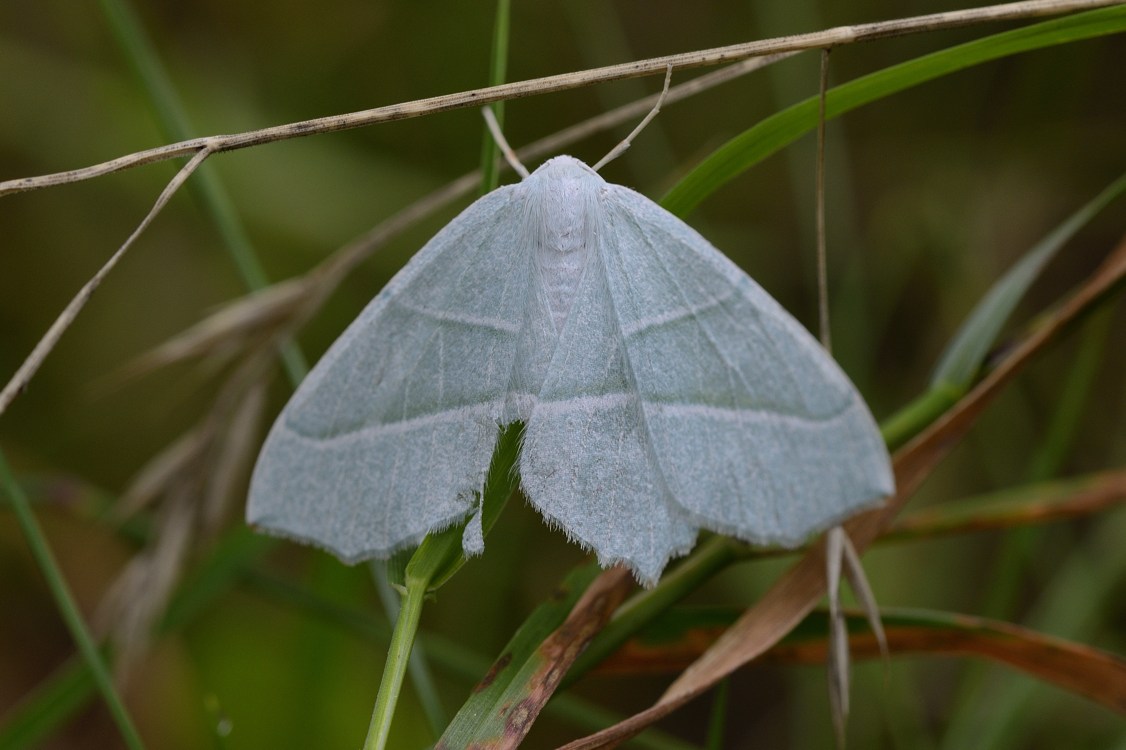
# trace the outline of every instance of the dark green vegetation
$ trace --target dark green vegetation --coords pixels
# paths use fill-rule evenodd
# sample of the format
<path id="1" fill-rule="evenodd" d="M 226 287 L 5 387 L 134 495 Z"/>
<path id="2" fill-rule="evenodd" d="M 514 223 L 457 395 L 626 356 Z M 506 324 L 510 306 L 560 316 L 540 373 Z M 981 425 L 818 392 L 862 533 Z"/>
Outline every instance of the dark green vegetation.
<path id="1" fill-rule="evenodd" d="M 321 552 L 253 536 L 241 522 L 245 475 L 264 426 L 291 391 L 291 383 L 416 249 L 471 197 L 417 223 L 356 268 L 296 336 L 280 366 L 267 337 L 295 305 L 249 306 L 251 327 L 223 329 L 187 358 L 136 377 L 125 365 L 260 284 L 300 276 L 351 239 L 479 164 L 482 122 L 477 111 L 467 110 L 219 155 L 162 213 L 63 338 L 27 391 L 0 418 L 0 448 L 29 500 L 79 607 L 98 633 L 116 632 L 108 660 L 122 672 L 125 704 L 148 748 L 357 748 L 368 722 L 391 632 L 369 567 L 347 568 Z M 1090 277 L 1123 238 L 1123 199 L 1087 217 L 1028 288 L 1005 273 L 1118 179 L 1126 162 L 1126 52 L 1121 8 L 1076 20 L 983 26 L 844 47 L 832 52 L 830 105 L 876 99 L 829 121 L 827 206 L 834 352 L 898 445 L 960 399 L 986 369 L 999 365 L 1043 313 Z M 854 747 L 1105 747 L 1122 740 L 1122 718 L 1089 696 L 1113 702 L 1122 664 L 1083 647 L 1123 653 L 1124 489 L 1123 314 L 1111 291 L 1107 305 L 1089 307 L 1006 386 L 899 515 L 918 522 L 863 558 L 880 606 L 924 609 L 887 615 L 893 655 L 885 673 L 858 621 L 849 741 Z M 59 2 L 0 6 L 0 180 L 69 169 L 190 136 L 232 132 L 478 87 L 489 81 L 493 3 L 338 3 L 253 5 L 147 3 L 138 32 L 109 0 L 100 6 Z M 818 55 L 809 53 L 667 107 L 604 176 L 653 196 L 692 194 L 690 221 L 810 327 L 816 326 L 812 154 Z M 582 568 L 584 555 L 518 501 L 508 503 L 479 558 L 462 567 L 423 608 L 421 641 L 435 684 L 408 681 L 391 732 L 392 748 L 431 744 L 498 656 L 532 652 L 598 571 Z M 135 227 L 175 168 L 163 163 L 87 182 L 0 199 L 0 381 L 7 380 L 68 300 Z M 900 4 L 727 3 L 620 6 L 590 2 L 514 3 L 506 79 L 515 80 L 908 13 Z M 529 735 L 528 747 L 552 747 L 645 709 L 713 636 L 766 591 L 795 558 L 766 558 L 711 540 L 691 562 L 717 574 L 700 583 L 690 569 L 629 610 L 608 632 L 629 633 L 668 589 L 692 592 L 612 662 L 621 675 L 584 677 L 549 705 Z M 0 508 L 0 747 L 112 747 L 121 741 L 23 536 L 5 490 Z M 650 747 L 702 746 L 710 726 L 726 747 L 825 747 L 832 742 L 823 668 L 825 621 L 812 616 L 766 662 L 738 671 L 725 688 L 726 713 L 709 716 L 709 696 L 672 715 Z M 515 147 L 658 89 L 657 77 L 508 102 L 504 129 Z M 634 126 L 637 119 L 566 149 L 592 163 Z M 1003 277 L 1015 280 L 990 314 L 960 337 L 962 323 Z M 156 577 L 112 590 L 126 569 Z M 947 61 L 884 71 L 934 52 Z M 955 613 L 998 619 L 1036 633 L 951 616 Z M 123 501 L 139 509 L 124 524 L 110 510 Z M 148 462 L 161 454 L 179 459 L 163 474 Z M 953 340 L 969 341 L 955 357 L 942 356 Z M 550 599 L 566 577 L 570 593 Z"/>

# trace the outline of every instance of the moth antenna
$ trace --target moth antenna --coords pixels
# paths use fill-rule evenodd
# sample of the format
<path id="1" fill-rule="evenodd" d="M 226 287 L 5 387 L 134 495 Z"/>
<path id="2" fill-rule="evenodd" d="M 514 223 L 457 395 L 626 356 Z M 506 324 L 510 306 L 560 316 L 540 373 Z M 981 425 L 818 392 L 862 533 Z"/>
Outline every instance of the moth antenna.
<path id="1" fill-rule="evenodd" d="M 520 162 L 515 153 L 506 140 L 501 130 L 495 115 L 491 107 L 487 106 L 482 108 L 482 113 L 488 128 L 494 140 L 508 163 L 522 179 L 529 177 L 529 172 L 524 165 Z"/>
<path id="2" fill-rule="evenodd" d="M 619 156 L 629 148 L 633 140 L 649 123 L 660 111 L 661 106 L 668 93 L 673 69 L 671 64 L 667 65 L 663 88 L 653 108 L 630 134 L 592 167 L 596 172 L 603 166 Z"/>

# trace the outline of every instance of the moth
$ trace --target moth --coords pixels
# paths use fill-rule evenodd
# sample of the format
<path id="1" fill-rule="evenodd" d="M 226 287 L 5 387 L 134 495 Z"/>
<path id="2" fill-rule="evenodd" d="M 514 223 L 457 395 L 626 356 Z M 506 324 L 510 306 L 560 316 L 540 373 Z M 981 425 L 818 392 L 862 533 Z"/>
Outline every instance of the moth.
<path id="1" fill-rule="evenodd" d="M 634 190 L 607 182 L 575 157 L 550 159 L 519 183 L 502 187 L 474 202 L 435 236 L 381 291 L 322 358 L 275 421 L 252 474 L 248 521 L 268 531 L 318 544 L 348 562 L 388 555 L 417 543 L 427 534 L 469 519 L 463 541 L 467 554 L 481 552 L 480 497 L 501 426 L 519 422 L 526 425 L 517 463 L 522 493 L 550 524 L 595 553 L 602 564 L 625 563 L 645 585 L 656 581 L 669 559 L 688 551 L 703 528 L 755 543 L 791 546 L 893 493 L 894 481 L 885 444 L 861 395 L 817 341 L 755 282 L 685 223 Z"/>

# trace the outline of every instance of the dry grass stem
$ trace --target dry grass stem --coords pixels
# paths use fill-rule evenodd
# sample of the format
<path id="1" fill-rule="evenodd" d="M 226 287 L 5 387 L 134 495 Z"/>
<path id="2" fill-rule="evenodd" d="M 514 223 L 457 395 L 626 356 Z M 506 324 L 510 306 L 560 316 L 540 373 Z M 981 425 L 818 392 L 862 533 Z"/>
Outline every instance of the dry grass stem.
<path id="1" fill-rule="evenodd" d="M 1121 4 L 1123 0 L 1027 0 L 1019 2 L 856 25 L 665 56 L 445 95 L 355 112 L 318 118 L 241 133 L 193 139 L 131 154 L 85 168 L 36 177 L 21 178 L 0 182 L 0 196 L 13 193 L 79 181 L 154 162 L 190 155 L 200 150 L 228 151 L 320 133 L 336 132 L 386 122 L 588 86 L 594 84 L 673 71 L 723 64 L 758 56 L 838 46 L 853 43 L 992 22 L 1033 18 Z"/>
<path id="2" fill-rule="evenodd" d="M 133 232 L 111 257 L 81 289 L 55 321 L 8 383 L 0 393 L 0 416 L 4 413 L 14 398 L 24 390 L 43 362 L 104 279 L 117 264 L 129 248 L 187 179 L 212 152 L 205 144 L 182 169 L 178 172 L 161 193 L 153 207 Z"/>
<path id="3" fill-rule="evenodd" d="M 249 471 L 258 443 L 257 439 L 265 405 L 265 390 L 274 357 L 273 341 L 267 340 L 248 354 L 223 385 L 206 415 L 196 426 L 149 462 L 122 496 L 116 515 L 122 519 L 146 505 L 158 503 L 160 520 L 146 549 L 131 560 L 105 599 L 99 613 L 99 622 L 122 648 L 121 674 L 127 674 L 131 664 L 146 649 L 152 628 L 162 614 L 182 574 L 194 543 L 218 530 L 240 479 Z"/>
<path id="4" fill-rule="evenodd" d="M 122 377 L 129 377 L 191 358 L 216 355 L 218 350 L 228 350 L 231 343 L 245 344 L 248 340 L 298 328 L 314 314 L 348 274 L 380 248 L 416 224 L 457 200 L 473 193 L 482 179 L 480 170 L 474 170 L 458 178 L 400 211 L 332 253 L 316 267 L 300 277 L 284 281 L 237 299 L 128 365 Z M 660 97 L 658 93 L 616 108 L 516 149 L 517 160 L 536 160 L 590 136 L 616 127 L 651 110 Z M 670 88 L 665 99 L 665 104 L 682 100 L 796 54 L 788 53 L 742 61 Z"/>
<path id="5" fill-rule="evenodd" d="M 989 530 L 996 530 L 1032 524 L 1039 524 L 1090 516 L 1114 509 L 1126 503 L 1126 470 L 1113 470 L 1092 475 L 1064 494 L 1046 488 L 1043 500 L 1023 504 L 1018 511 L 1005 508 L 985 509 L 969 517 L 951 519 L 943 515 L 941 506 L 920 510 L 898 521 L 882 539 L 889 541 Z"/>

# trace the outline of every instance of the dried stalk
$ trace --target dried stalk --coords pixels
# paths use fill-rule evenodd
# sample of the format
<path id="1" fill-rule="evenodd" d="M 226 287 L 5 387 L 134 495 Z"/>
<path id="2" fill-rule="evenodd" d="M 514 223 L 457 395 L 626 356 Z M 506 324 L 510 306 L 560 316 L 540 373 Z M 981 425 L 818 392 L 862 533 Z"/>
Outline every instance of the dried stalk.
<path id="1" fill-rule="evenodd" d="M 344 114 L 340 114 L 234 134 L 199 138 L 141 151 L 82 169 L 0 182 L 0 196 L 8 194 L 84 180 L 141 165 L 190 155 L 204 148 L 217 152 L 233 150 L 320 133 L 335 132 L 501 101 L 573 89 L 611 81 L 694 68 L 734 62 L 758 56 L 840 46 L 853 43 L 986 23 L 1061 14 L 1121 4 L 1124 0 L 1027 0 L 1019 2 L 856 25 L 683 53 L 450 94 Z"/>

